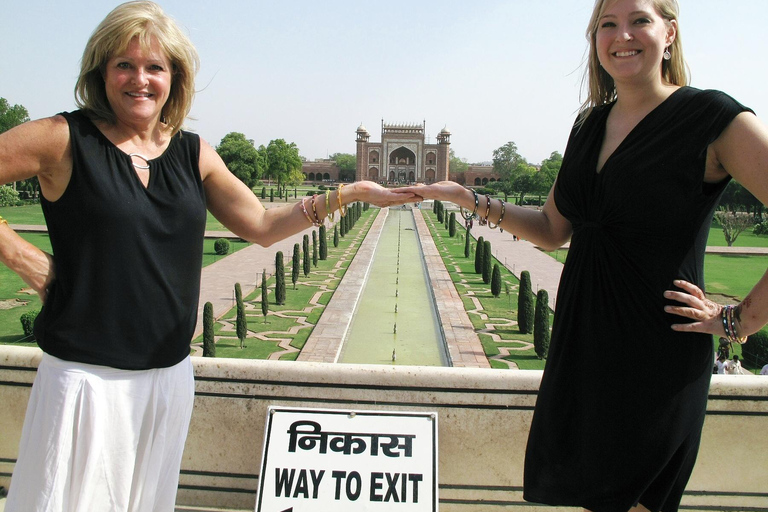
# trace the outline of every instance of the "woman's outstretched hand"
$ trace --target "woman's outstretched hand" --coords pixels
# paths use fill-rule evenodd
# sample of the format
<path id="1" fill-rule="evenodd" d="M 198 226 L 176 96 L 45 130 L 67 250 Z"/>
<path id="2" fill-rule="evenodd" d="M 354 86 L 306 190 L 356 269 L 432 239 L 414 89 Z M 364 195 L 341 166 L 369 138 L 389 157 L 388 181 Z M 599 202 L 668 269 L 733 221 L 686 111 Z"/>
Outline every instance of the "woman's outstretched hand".
<path id="1" fill-rule="evenodd" d="M 682 332 L 698 332 L 724 336 L 724 330 L 721 315 L 723 306 L 708 299 L 699 287 L 689 282 L 682 280 L 676 280 L 672 283 L 682 290 L 668 290 L 664 292 L 664 297 L 682 304 L 665 306 L 665 312 L 693 320 L 693 322 L 673 324 L 671 329 Z"/>

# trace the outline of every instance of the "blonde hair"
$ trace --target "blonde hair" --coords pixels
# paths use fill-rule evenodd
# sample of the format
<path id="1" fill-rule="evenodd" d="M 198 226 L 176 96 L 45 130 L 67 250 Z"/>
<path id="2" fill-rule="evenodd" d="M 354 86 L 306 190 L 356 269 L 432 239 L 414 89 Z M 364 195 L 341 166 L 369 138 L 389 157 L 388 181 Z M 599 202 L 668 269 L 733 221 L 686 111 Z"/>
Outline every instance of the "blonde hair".
<path id="1" fill-rule="evenodd" d="M 104 80 L 107 61 L 125 51 L 132 40 L 137 38 L 142 49 L 148 52 L 154 37 L 171 63 L 171 86 L 168 99 L 162 110 L 162 119 L 175 135 L 181 128 L 191 109 L 195 91 L 194 80 L 200 65 L 198 54 L 190 40 L 181 30 L 173 19 L 166 15 L 157 3 L 142 0 L 123 3 L 110 12 L 94 31 L 85 48 L 81 62 L 81 70 L 75 88 L 75 103 L 94 117 L 112 123 L 117 120 L 107 97 Z"/>
<path id="2" fill-rule="evenodd" d="M 600 20 L 608 3 L 615 0 L 596 0 L 595 4 L 586 34 L 589 44 L 588 51 L 587 64 L 582 80 L 582 88 L 586 89 L 587 97 L 580 109 L 579 116 L 579 123 L 583 122 L 591 112 L 593 108 L 614 101 L 617 96 L 614 80 L 601 66 L 598 58 L 596 46 L 596 36 Z M 677 27 L 675 39 L 668 49 L 671 55 L 670 60 L 662 60 L 661 71 L 663 79 L 669 83 L 680 86 L 689 85 L 689 76 L 686 63 L 684 59 L 680 34 L 679 17 L 679 6 L 677 0 L 652 0 L 657 13 L 664 19 L 668 26 L 673 19 L 677 22 Z"/>

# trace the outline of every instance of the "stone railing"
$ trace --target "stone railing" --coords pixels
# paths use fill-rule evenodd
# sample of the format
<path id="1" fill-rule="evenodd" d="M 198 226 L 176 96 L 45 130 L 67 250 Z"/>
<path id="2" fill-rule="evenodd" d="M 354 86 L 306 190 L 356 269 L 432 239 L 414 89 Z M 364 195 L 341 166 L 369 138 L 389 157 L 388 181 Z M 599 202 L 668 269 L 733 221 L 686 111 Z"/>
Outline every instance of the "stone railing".
<path id="1" fill-rule="evenodd" d="M 479 369 L 360 365 L 194 358 L 196 381 L 196 402 L 182 467 L 176 510 L 254 510 L 267 410 L 269 405 L 351 410 L 437 411 L 439 431 L 439 499 L 442 512 L 558 510 L 524 503 L 521 492 L 524 451 L 541 372 Z M 682 510 L 768 511 L 768 376 L 713 376 L 707 415 L 698 462 L 683 501 Z M 4 404 L 0 418 L 0 485 L 8 487 L 15 459 L 27 400 L 41 352 L 35 349 L 0 346 L 0 403 Z"/>

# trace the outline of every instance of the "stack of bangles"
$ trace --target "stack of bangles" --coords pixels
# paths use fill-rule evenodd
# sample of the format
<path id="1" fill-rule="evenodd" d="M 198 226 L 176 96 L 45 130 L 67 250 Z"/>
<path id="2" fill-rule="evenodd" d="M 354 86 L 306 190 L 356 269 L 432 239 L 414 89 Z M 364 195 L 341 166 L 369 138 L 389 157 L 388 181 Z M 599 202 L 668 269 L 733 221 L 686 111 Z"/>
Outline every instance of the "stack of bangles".
<path id="1" fill-rule="evenodd" d="M 0 225 L 6 224 L 7 225 L 8 225 L 8 221 L 6 220 L 1 216 L 0 217 Z"/>
<path id="2" fill-rule="evenodd" d="M 325 200 L 326 214 L 325 218 L 321 220 L 317 211 L 317 203 L 318 195 L 316 194 L 311 197 L 311 207 L 312 217 L 310 214 L 305 203 L 307 197 L 302 198 L 300 205 L 302 211 L 307 220 L 315 227 L 322 225 L 324 219 L 329 217 L 332 223 L 334 220 L 334 215 L 331 209 L 330 191 L 328 189 L 325 193 Z M 341 184 L 337 190 L 337 197 L 338 209 L 342 218 L 346 215 L 347 209 L 342 200 L 342 189 L 345 185 Z"/>
<path id="3" fill-rule="evenodd" d="M 734 315 L 735 306 L 731 305 L 725 305 L 721 311 L 721 317 L 726 337 L 730 343 L 744 344 L 747 340 L 747 336 L 739 336 L 737 330 Z"/>
<path id="4" fill-rule="evenodd" d="M 501 223 L 505 214 L 505 202 L 501 200 L 501 209 L 499 218 L 496 225 L 492 225 L 489 220 L 489 218 L 491 207 L 491 199 L 489 195 L 485 195 L 485 212 L 484 216 L 480 217 L 479 222 L 480 225 L 488 225 L 490 229 L 496 229 Z M 465 221 L 470 221 L 477 213 L 480 201 L 477 193 L 475 190 L 471 190 L 474 195 L 475 204 L 474 209 L 471 213 L 467 214 L 464 209 L 460 205 L 460 212 Z"/>

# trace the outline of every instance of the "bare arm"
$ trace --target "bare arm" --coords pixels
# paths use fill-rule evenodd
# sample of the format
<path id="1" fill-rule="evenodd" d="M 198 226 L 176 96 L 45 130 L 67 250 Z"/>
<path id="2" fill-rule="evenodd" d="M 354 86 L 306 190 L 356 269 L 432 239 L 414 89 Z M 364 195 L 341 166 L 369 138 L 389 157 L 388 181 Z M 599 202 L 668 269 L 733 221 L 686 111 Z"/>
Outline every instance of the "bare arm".
<path id="1" fill-rule="evenodd" d="M 556 208 L 552 190 L 550 191 L 547 201 L 541 211 L 517 206 L 510 203 L 504 203 L 504 215 L 500 225 L 504 230 L 531 241 L 546 250 L 554 250 L 569 240 L 572 232 L 572 228 L 570 222 L 562 216 Z M 424 198 L 452 202 L 471 212 L 475 210 L 475 196 L 472 191 L 457 183 L 449 181 L 442 181 L 435 184 L 398 189 L 398 191 L 415 193 Z M 492 198 L 488 218 L 495 225 L 501 215 L 502 201 Z M 487 206 L 487 197 L 479 194 L 477 212 L 481 217 L 485 217 Z"/>
<path id="2" fill-rule="evenodd" d="M 368 202 L 382 207 L 412 202 L 418 199 L 414 194 L 397 194 L 372 182 L 355 182 L 330 193 L 328 210 L 325 195 L 318 195 L 313 205 L 312 198 L 304 197 L 301 202 L 276 208 L 265 209 L 254 193 L 229 171 L 215 150 L 206 141 L 201 141 L 200 169 L 206 193 L 208 208 L 215 217 L 234 233 L 244 239 L 266 247 L 278 241 L 300 232 L 311 226 L 314 220 L 322 220 L 328 215 L 338 209 L 339 200 L 344 205 L 358 201 Z M 307 211 L 307 216 L 302 209 L 302 203 Z"/>
<path id="3" fill-rule="evenodd" d="M 71 157 L 69 141 L 69 132 L 66 120 L 59 116 L 28 122 L 14 128 L 0 135 L 0 185 L 37 176 L 40 182 L 42 193 L 50 200 L 58 199 L 66 188 L 71 174 Z M 16 273 L 45 300 L 47 288 L 54 277 L 53 260 L 51 256 L 23 239 L 5 223 L 0 223 L 0 261 Z"/>
<path id="4" fill-rule="evenodd" d="M 768 129 L 751 113 L 746 112 L 738 115 L 710 147 L 708 153 L 707 178 L 712 180 L 725 177 L 726 173 L 730 175 L 747 189 L 764 204 L 768 204 Z M 674 283 L 684 289 L 687 293 L 668 291 L 664 296 L 686 304 L 679 307 L 667 307 L 668 312 L 696 320 L 691 323 L 674 325 L 673 329 L 680 331 L 705 332 L 722 336 L 724 330 L 720 314 L 722 307 L 707 300 L 700 289 L 689 283 Z M 759 331 L 768 321 L 768 272 L 762 277 L 736 309 L 738 336 L 746 336 Z"/>

